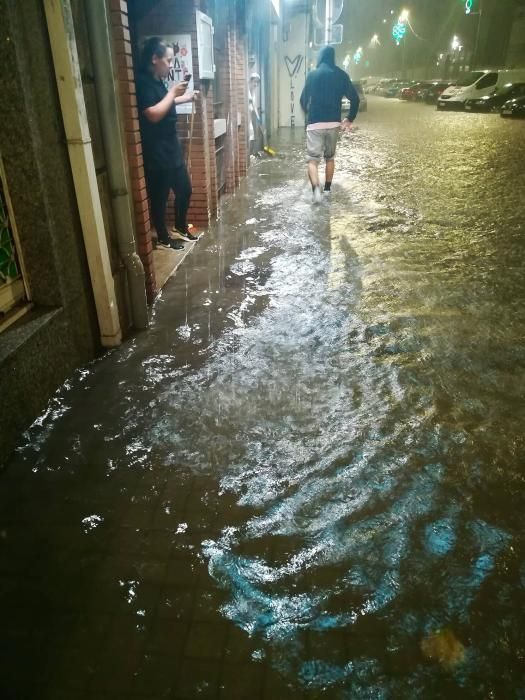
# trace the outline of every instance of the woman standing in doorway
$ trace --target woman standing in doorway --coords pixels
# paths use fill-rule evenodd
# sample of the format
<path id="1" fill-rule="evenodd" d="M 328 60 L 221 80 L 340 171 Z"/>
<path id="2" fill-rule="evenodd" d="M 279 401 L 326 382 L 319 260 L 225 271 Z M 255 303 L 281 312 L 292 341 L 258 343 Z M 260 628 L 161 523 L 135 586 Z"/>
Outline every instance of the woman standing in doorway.
<path id="1" fill-rule="evenodd" d="M 176 133 L 176 103 L 190 102 L 195 100 L 197 92 L 186 93 L 188 82 L 179 83 L 167 89 L 164 82 L 170 71 L 172 56 L 166 44 L 158 37 L 152 37 L 146 41 L 142 53 L 141 72 L 137 80 L 137 99 L 141 126 L 146 183 L 151 203 L 151 215 L 157 234 L 159 246 L 167 248 L 180 249 L 184 247 L 181 241 L 195 241 L 198 237 L 189 232 L 186 218 L 192 192 L 191 182 L 184 161 L 182 149 Z M 165 221 L 165 212 L 170 189 L 175 193 L 175 232 L 176 240 L 170 238 Z"/>

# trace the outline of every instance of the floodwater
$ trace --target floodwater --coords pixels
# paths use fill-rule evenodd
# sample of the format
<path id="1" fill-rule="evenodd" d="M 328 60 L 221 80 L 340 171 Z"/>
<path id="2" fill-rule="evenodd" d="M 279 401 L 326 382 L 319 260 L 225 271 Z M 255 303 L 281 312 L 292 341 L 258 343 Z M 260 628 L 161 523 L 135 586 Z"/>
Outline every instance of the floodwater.
<path id="1" fill-rule="evenodd" d="M 524 539 L 525 239 L 525 124 L 490 115 L 442 114 L 429 107 L 376 99 L 359 119 L 360 129 L 341 142 L 333 194 L 319 206 L 312 206 L 304 176 L 303 133 L 284 134 L 276 145 L 280 157 L 257 162 L 243 187 L 163 292 L 155 307 L 151 330 L 75 374 L 23 438 L 7 472 L 1 476 L 2 698 L 262 698 L 525 698 L 525 543 Z"/>

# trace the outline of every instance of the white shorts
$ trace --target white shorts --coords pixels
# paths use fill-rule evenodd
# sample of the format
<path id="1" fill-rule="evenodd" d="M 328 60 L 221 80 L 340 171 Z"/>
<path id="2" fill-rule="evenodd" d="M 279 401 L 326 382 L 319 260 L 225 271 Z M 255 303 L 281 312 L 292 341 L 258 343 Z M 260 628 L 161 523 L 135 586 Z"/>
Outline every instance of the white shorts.
<path id="1" fill-rule="evenodd" d="M 340 133 L 340 126 L 334 128 L 307 130 L 307 152 L 308 160 L 315 160 L 319 161 L 324 157 L 325 160 L 331 160 L 334 158 Z"/>

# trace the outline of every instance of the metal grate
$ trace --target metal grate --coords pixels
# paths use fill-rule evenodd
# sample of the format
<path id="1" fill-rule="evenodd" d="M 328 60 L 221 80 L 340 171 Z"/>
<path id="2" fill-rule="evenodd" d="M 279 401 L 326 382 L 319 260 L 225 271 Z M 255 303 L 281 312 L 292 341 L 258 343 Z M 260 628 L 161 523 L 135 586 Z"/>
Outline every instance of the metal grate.
<path id="1" fill-rule="evenodd" d="M 25 298 L 25 291 L 20 264 L 16 248 L 13 224 L 11 220 L 7 200 L 7 194 L 3 177 L 0 177 L 0 323 L 12 308 Z"/>

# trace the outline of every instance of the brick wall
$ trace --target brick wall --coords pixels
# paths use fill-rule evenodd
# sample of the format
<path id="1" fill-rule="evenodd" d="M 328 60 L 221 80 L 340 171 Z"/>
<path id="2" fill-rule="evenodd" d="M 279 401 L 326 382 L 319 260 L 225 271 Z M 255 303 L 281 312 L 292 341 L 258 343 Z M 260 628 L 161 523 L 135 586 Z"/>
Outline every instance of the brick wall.
<path id="1" fill-rule="evenodd" d="M 206 227 L 218 211 L 218 183 L 214 131 L 214 98 L 213 81 L 200 80 L 198 58 L 197 33 L 195 9 L 200 9 L 200 0 L 159 0 L 148 13 L 141 8 L 130 36 L 127 0 L 108 0 L 110 5 L 120 93 L 127 144 L 137 231 L 138 251 L 144 264 L 148 299 L 152 301 L 157 291 L 153 262 L 152 231 L 145 181 L 135 87 L 133 56 L 138 54 L 138 44 L 143 36 L 178 34 L 191 34 L 194 80 L 201 92 L 201 98 L 195 104 L 190 152 L 190 134 L 191 116 L 179 114 L 177 130 L 187 158 L 192 181 L 193 193 L 187 222 L 201 228 Z M 237 28 L 233 25 L 227 30 L 227 67 L 225 73 L 225 113 L 228 117 L 228 134 L 225 145 L 226 191 L 233 192 L 247 169 L 247 83 L 244 39 L 239 39 Z M 173 194 L 167 208 L 167 226 L 174 224 Z M 237 114 L 241 113 L 241 126 L 237 125 Z"/>
<path id="2" fill-rule="evenodd" d="M 247 144 L 248 132 L 248 123 L 247 68 L 245 40 L 237 26 L 231 25 L 227 31 L 226 52 L 228 65 L 226 79 L 226 90 L 224 90 L 226 97 L 228 132 L 225 147 L 226 151 L 225 164 L 226 169 L 225 188 L 227 192 L 234 192 L 239 183 L 242 176 L 246 175 L 249 157 Z M 238 115 L 240 115 L 241 121 L 238 125 Z"/>
<path id="3" fill-rule="evenodd" d="M 135 218 L 138 252 L 144 267 L 147 298 L 151 302 L 157 293 L 157 289 L 153 259 L 153 250 L 149 212 L 149 206 L 145 183 L 141 141 L 136 96 L 131 39 L 129 29 L 127 0 L 110 0 L 111 20 L 118 75 L 119 89 L 127 146 L 128 158 L 132 188 L 132 196 L 135 212 Z"/>
<path id="4" fill-rule="evenodd" d="M 248 84 L 247 68 L 246 43 L 245 38 L 241 36 L 240 32 L 236 30 L 237 35 L 236 46 L 237 50 L 235 67 L 237 91 L 237 102 L 239 111 L 242 116 L 242 121 L 237 133 L 238 141 L 239 169 L 239 175 L 242 177 L 246 175 L 249 161 L 248 144 L 248 127 L 247 123 L 248 107 L 247 82 Z"/>
<path id="5" fill-rule="evenodd" d="M 189 154 L 191 116 L 182 114 L 178 115 L 177 132 L 184 149 L 191 175 L 193 192 L 187 222 L 198 227 L 206 227 L 217 211 L 217 175 L 214 148 L 213 125 L 213 85 L 211 81 L 201 81 L 199 73 L 196 18 L 195 11 L 200 5 L 199 0 L 160 0 L 149 13 L 138 22 L 136 40 L 139 41 L 141 37 L 150 35 L 191 34 L 193 68 L 194 80 L 201 92 L 201 98 L 195 103 L 193 119 L 193 133 L 191 141 L 191 150 Z M 173 223 L 173 197 L 168 201 L 167 220 L 169 224 Z"/>

